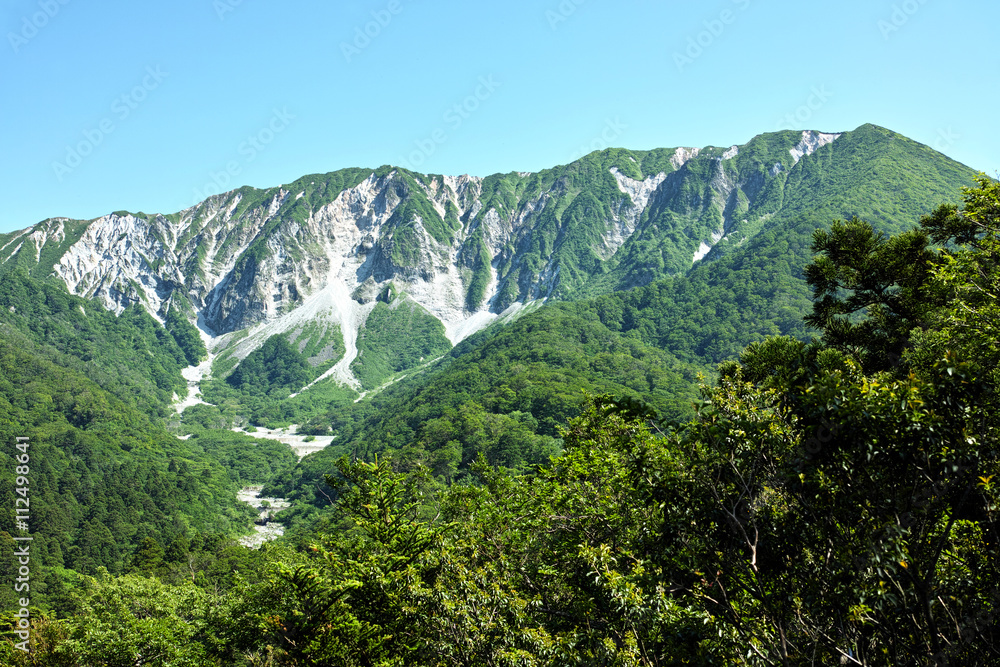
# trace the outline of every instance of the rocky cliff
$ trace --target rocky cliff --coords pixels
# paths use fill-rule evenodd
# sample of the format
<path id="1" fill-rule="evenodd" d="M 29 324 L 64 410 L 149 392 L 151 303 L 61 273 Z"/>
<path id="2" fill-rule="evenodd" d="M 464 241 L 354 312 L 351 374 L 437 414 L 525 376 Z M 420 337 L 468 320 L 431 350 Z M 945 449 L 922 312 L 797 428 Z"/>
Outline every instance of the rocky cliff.
<path id="1" fill-rule="evenodd" d="M 643 284 L 664 276 L 684 274 L 696 263 L 739 247 L 786 204 L 787 185 L 809 160 L 815 160 L 851 135 L 791 131 L 761 135 L 742 146 L 631 151 L 613 148 L 543 172 L 499 174 L 487 177 L 425 175 L 387 166 L 375 170 L 353 169 L 304 177 L 290 184 L 264 190 L 246 187 L 211 197 L 191 208 L 169 215 L 118 212 L 88 222 L 54 218 L 1 238 L 0 261 L 62 280 L 71 292 L 95 299 L 115 311 L 137 302 L 161 318 L 168 306 L 182 308 L 211 338 L 251 329 L 255 334 L 241 339 L 239 357 L 245 356 L 266 337 L 319 318 L 340 328 L 347 354 L 338 366 L 341 379 L 348 382 L 358 334 L 380 295 L 405 298 L 440 321 L 452 345 L 507 312 L 536 300 L 576 298 Z"/>

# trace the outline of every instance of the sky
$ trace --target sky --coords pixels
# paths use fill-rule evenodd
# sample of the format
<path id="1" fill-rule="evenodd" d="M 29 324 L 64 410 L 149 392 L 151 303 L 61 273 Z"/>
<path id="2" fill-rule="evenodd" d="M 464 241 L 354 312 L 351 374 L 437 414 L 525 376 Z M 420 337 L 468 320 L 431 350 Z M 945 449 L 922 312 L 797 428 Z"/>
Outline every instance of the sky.
<path id="1" fill-rule="evenodd" d="M 760 133 L 787 128 L 839 132 L 870 122 L 892 129 L 996 178 L 1000 169 L 1000 135 L 993 126 L 1000 106 L 1000 49 L 996 49 L 1000 7 L 996 0 L 818 0 L 714 0 L 709 2 L 634 0 L 513 0 L 486 2 L 439 0 L 173 0 L 166 2 L 55 0 L 5 0 L 0 4 L 3 158 L 0 162 L 0 233 L 24 228 L 51 216 L 90 219 L 118 210 L 173 214 L 215 193 L 246 185 L 271 188 L 313 173 L 392 164 L 427 173 L 486 175 L 512 171 L 535 171 L 567 163 L 593 150 L 614 147 L 636 149 L 741 145 Z"/>

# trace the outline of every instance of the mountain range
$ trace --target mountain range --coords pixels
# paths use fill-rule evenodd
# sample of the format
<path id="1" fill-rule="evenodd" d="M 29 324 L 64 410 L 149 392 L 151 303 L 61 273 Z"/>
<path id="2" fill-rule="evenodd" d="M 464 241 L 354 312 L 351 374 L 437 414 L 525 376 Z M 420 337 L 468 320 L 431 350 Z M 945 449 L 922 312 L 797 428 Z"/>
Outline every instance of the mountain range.
<path id="1" fill-rule="evenodd" d="M 285 519 L 294 525 L 330 502 L 322 481 L 343 453 L 369 457 L 386 451 L 448 483 L 464 476 L 478 457 L 515 470 L 543 462 L 560 449 L 561 429 L 591 394 L 612 394 L 640 400 L 673 419 L 690 417 L 700 382 L 751 343 L 779 333 L 804 340 L 816 334 L 801 321 L 812 301 L 801 270 L 811 259 L 813 234 L 837 219 L 863 218 L 888 235 L 910 228 L 941 203 L 956 201 L 976 172 L 925 146 L 876 125 L 845 132 L 787 131 L 759 135 L 741 146 L 640 150 L 608 149 L 538 173 L 517 172 L 483 177 L 427 175 L 392 166 L 315 174 L 269 189 L 246 187 L 213 196 L 176 214 L 117 211 L 93 220 L 53 218 L 0 237 L 0 333 L 5 373 L 0 395 L 11 418 L 2 430 L 12 438 L 27 433 L 68 484 L 47 486 L 39 503 L 58 508 L 35 542 L 44 563 L 84 572 L 139 553 L 148 537 L 164 545 L 199 531 L 230 531 L 247 513 L 236 505 L 235 489 L 250 482 L 297 502 Z M 298 462 L 276 443 L 233 432 L 233 428 L 293 424 L 306 434 L 334 436 L 333 445 Z M 101 483 L 113 468 L 145 481 L 138 490 Z M 13 498 L 12 462 L 3 454 L 1 487 Z M 140 505 L 142 517 L 126 518 L 127 507 Z"/>
<path id="2" fill-rule="evenodd" d="M 823 636 L 829 658 L 925 656 L 940 636 L 967 665 L 986 654 L 995 605 L 995 450 L 989 450 L 995 398 L 994 330 L 980 326 L 996 303 L 970 288 L 995 262 L 978 230 L 1000 201 L 995 182 L 889 129 L 868 124 L 847 132 L 788 131 L 762 134 L 739 146 L 599 151 L 552 170 L 481 177 L 428 175 L 390 166 L 310 175 L 272 189 L 238 188 L 171 215 L 120 211 L 92 220 L 52 218 L 0 238 L 0 442 L 0 543 L 0 579 L 31 585 L 0 587 L 0 608 L 21 610 L 7 616 L 1 663 L 105 664 L 109 659 L 213 665 L 382 663 L 371 655 L 451 657 L 451 665 L 490 656 L 580 664 L 627 661 L 672 661 L 731 664 L 758 648 L 761 664 L 786 662 Z M 248 549 L 242 542 L 254 522 L 273 518 L 285 529 L 284 538 Z M 308 456 L 273 438 L 294 424 Z M 11 637 L 31 627 L 35 656 L 22 655 Z M 903 363 L 885 371 L 885 350 L 903 349 Z"/>
<path id="3" fill-rule="evenodd" d="M 115 313 L 137 304 L 162 322 L 172 308 L 198 324 L 211 350 L 226 371 L 277 333 L 299 349 L 311 349 L 312 381 L 329 377 L 355 389 L 373 389 L 394 374 L 443 352 L 499 318 L 546 301 L 575 301 L 688 275 L 702 265 L 749 250 L 759 235 L 786 229 L 807 219 L 821 226 L 831 219 L 861 215 L 891 232 L 968 182 L 971 171 L 922 146 L 882 128 L 866 125 L 850 133 L 786 132 L 759 135 L 743 146 L 595 152 L 571 164 L 535 173 L 496 174 L 488 177 L 427 175 L 389 166 L 312 175 L 267 190 L 245 187 L 212 197 L 172 215 L 117 212 L 89 221 L 54 218 L 0 238 L 0 267 L 21 266 L 33 279 L 57 279 L 73 294 L 96 301 Z M 367 334 L 373 321 L 391 325 L 397 336 L 419 335 L 423 348 L 401 358 L 393 343 Z"/>

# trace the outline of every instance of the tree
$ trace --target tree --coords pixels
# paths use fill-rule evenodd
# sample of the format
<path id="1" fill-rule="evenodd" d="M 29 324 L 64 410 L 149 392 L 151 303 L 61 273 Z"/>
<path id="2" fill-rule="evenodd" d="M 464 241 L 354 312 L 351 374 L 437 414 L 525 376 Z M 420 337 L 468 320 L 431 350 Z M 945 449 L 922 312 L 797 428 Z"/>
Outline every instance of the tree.
<path id="1" fill-rule="evenodd" d="M 709 495 L 708 528 L 692 532 L 687 540 L 706 577 L 700 594 L 711 613 L 725 619 L 762 664 L 793 664 L 808 659 L 822 665 L 838 661 L 869 665 L 974 663 L 984 655 L 1000 655 L 992 624 L 1000 575 L 993 564 L 1000 555 L 995 537 L 995 492 L 989 478 L 997 464 L 995 443 L 977 428 L 989 417 L 991 397 L 967 366 L 951 358 L 924 372 L 898 381 L 885 374 L 866 376 L 858 362 L 834 349 L 775 339 L 747 349 L 739 366 L 730 364 L 692 429 L 679 440 Z M 784 365 L 775 372 L 771 369 L 776 349 L 784 351 Z"/>
<path id="2" fill-rule="evenodd" d="M 170 304 L 164 319 L 166 328 L 183 352 L 188 365 L 196 365 L 208 357 L 207 349 L 196 327 L 188 321 L 178 308 Z"/>
<path id="3" fill-rule="evenodd" d="M 997 525 L 998 479 L 996 340 L 1000 335 L 995 286 L 1000 188 L 982 177 L 978 188 L 966 189 L 964 210 L 945 206 L 921 222 L 923 228 L 885 240 L 857 219 L 816 234 L 815 250 L 822 253 L 805 272 L 818 300 L 809 322 L 824 331 L 822 344 L 774 338 L 747 348 L 738 363 L 722 364 L 720 381 L 693 426 L 678 439 L 708 495 L 707 529 L 688 531 L 686 541 L 706 578 L 699 593 L 712 613 L 725 620 L 760 664 L 833 663 L 876 665 L 917 664 L 985 664 L 1000 658 L 995 619 L 1000 601 L 1000 532 Z M 928 246 L 928 240 L 948 245 L 936 251 Z"/>
<path id="4" fill-rule="evenodd" d="M 111 579 L 104 570 L 99 579 L 89 579 L 82 597 L 80 612 L 69 619 L 58 621 L 37 614 L 32 623 L 32 653 L 29 657 L 17 651 L 9 652 L 9 646 L 0 646 L 0 657 L 7 650 L 13 661 L 5 664 L 44 665 L 54 667 L 85 665 L 89 667 L 134 667 L 138 665 L 169 665 L 179 667 L 202 667 L 211 664 L 201 634 L 207 603 L 207 594 L 191 585 L 170 586 L 135 574 Z"/>
<path id="5" fill-rule="evenodd" d="M 267 339 L 261 347 L 248 355 L 225 381 L 230 385 L 247 393 L 261 396 L 272 393 L 299 389 L 310 381 L 309 365 L 296 350 L 283 336 L 276 334 Z"/>
<path id="6" fill-rule="evenodd" d="M 854 218 L 847 222 L 834 222 L 829 231 L 817 230 L 814 235 L 813 251 L 820 254 L 804 271 L 807 282 L 813 289 L 814 300 L 813 313 L 803 318 L 807 324 L 821 330 L 826 344 L 854 355 L 866 371 L 884 370 L 898 365 L 912 330 L 925 324 L 927 313 L 939 304 L 927 287 L 936 256 L 930 247 L 927 233 L 916 229 L 887 239 L 866 222 Z"/>
<path id="7" fill-rule="evenodd" d="M 922 358 L 938 356 L 946 349 L 953 350 L 966 360 L 977 365 L 994 386 L 999 386 L 1000 351 L 997 334 L 1000 329 L 1000 221 L 1000 184 L 980 174 L 977 187 L 963 189 L 964 206 L 961 210 L 952 205 L 942 206 L 921 221 L 921 225 L 935 242 L 945 244 L 934 272 L 934 281 L 941 293 L 944 306 L 936 311 L 933 325 L 922 337 L 917 351 Z"/>
<path id="8" fill-rule="evenodd" d="M 427 474 L 395 472 L 389 459 L 377 458 L 371 463 L 343 458 L 337 462 L 338 476 L 328 476 L 328 484 L 339 492 L 334 524 L 318 543 L 311 545 L 309 561 L 279 566 L 271 588 L 270 612 L 264 615 L 263 626 L 272 644 L 286 655 L 287 665 L 388 665 L 418 650 L 424 641 L 420 633 L 419 592 L 436 567 L 433 552 L 446 527 L 423 516 Z"/>

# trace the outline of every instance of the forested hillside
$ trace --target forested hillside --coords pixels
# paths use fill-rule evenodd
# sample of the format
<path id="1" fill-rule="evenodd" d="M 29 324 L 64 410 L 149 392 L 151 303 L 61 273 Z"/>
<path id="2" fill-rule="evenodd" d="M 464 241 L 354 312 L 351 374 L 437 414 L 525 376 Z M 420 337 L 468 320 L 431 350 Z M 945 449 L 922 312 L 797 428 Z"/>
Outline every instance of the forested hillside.
<path id="1" fill-rule="evenodd" d="M 104 567 L 117 574 L 126 571 L 140 545 L 149 538 L 164 546 L 195 533 L 227 535 L 247 524 L 248 507 L 235 504 L 236 480 L 203 449 L 180 441 L 140 412 L 105 391 L 79 373 L 56 366 L 33 348 L 31 343 L 8 329 L 0 343 L 0 407 L 4 415 L 0 431 L 5 442 L 13 443 L 18 435 L 30 439 L 30 521 L 33 560 L 47 579 L 39 578 L 36 601 L 44 606 L 49 592 L 58 590 L 61 567 L 92 576 Z M 6 513 L 0 539 L 4 556 L 0 563 L 5 579 L 12 581 L 16 567 L 10 536 L 14 534 L 13 511 Z M 15 455 L 19 453 L 8 447 L 0 455 L 2 498 L 15 498 Z M 13 590 L 4 588 L 4 601 L 10 603 Z"/>
<path id="2" fill-rule="evenodd" d="M 481 456 L 491 464 L 521 471 L 545 462 L 562 448 L 559 429 L 584 406 L 588 396 L 608 393 L 647 401 L 666 415 L 678 418 L 691 416 L 699 372 L 712 373 L 709 367 L 680 362 L 669 353 L 615 333 L 595 321 L 581 318 L 560 308 L 545 308 L 498 329 L 483 332 L 463 342 L 437 367 L 385 389 L 369 401 L 337 407 L 306 425 L 304 430 L 322 434 L 332 431 L 338 435 L 332 446 L 309 457 L 273 480 L 265 491 L 323 507 L 329 503 L 322 480 L 342 453 L 369 459 L 378 454 L 390 454 L 412 466 L 426 466 L 431 475 L 445 482 L 468 479 L 471 464 Z M 289 522 L 312 508 L 301 506 L 282 515 Z"/>
<path id="3" fill-rule="evenodd" d="M 187 579 L 155 552 L 131 575 L 84 578 L 63 614 L 36 609 L 31 621 L 34 656 L 19 653 L 10 638 L 0 648 L 8 664 L 61 665 L 138 664 L 219 665 L 645 665 L 933 664 L 991 665 L 1000 660 L 996 618 L 1000 612 L 999 431 L 1000 185 L 984 177 L 961 196 L 963 206 L 942 205 L 913 229 L 888 237 L 860 218 L 839 222 L 812 234 L 813 259 L 800 267 L 814 300 L 808 321 L 822 338 L 810 343 L 779 335 L 752 344 L 718 368 L 717 382 L 705 385 L 692 417 L 681 423 L 664 419 L 655 405 L 632 398 L 590 397 L 573 416 L 551 412 L 562 450 L 540 465 L 518 471 L 496 464 L 512 450 L 480 447 L 465 479 L 437 475 L 415 445 L 365 457 L 342 456 L 326 479 L 333 504 L 296 544 L 229 558 L 238 575 L 207 570 Z M 668 373 L 684 373 L 685 365 L 557 308 L 522 320 L 460 355 L 430 380 L 453 390 L 461 425 L 464 389 L 494 410 L 519 394 L 495 390 L 501 373 L 529 388 L 538 371 L 521 342 L 541 345 L 538 362 L 551 353 L 542 332 L 549 317 L 575 333 L 582 354 L 560 361 L 562 369 L 613 362 L 617 350 Z M 427 433 L 452 437 L 442 415 Z M 510 353 L 510 367 L 483 365 Z M 661 410 L 680 396 L 664 395 Z"/>
<path id="4" fill-rule="evenodd" d="M 0 435 L 8 444 L 27 437 L 30 485 L 24 488 L 29 500 L 32 562 L 40 575 L 32 579 L 33 603 L 47 609 L 73 609 L 73 593 L 84 575 L 95 575 L 104 570 L 117 574 L 143 568 L 152 553 L 177 563 L 186 559 L 192 539 L 197 550 L 229 543 L 246 531 L 255 513 L 235 497 L 240 485 L 264 482 L 296 459 L 287 446 L 232 433 L 197 433 L 185 442 L 166 430 L 165 423 L 174 413 L 169 404 L 176 393 L 186 393 L 187 385 L 179 371 L 205 354 L 205 347 L 192 324 L 169 313 L 164 327 L 139 307 L 128 308 L 119 317 L 92 301 L 69 295 L 61 285 L 33 279 L 17 269 L 0 274 Z M 11 446 L 0 452 L 0 497 L 8 500 L 0 531 L 1 572 L 10 581 L 16 572 L 14 512 L 17 482 L 15 458 L 22 454 Z M 9 586 L 0 595 L 6 609 L 13 608 L 14 592 Z"/>
<path id="5" fill-rule="evenodd" d="M 182 318 L 171 316 L 168 329 L 161 325 L 138 305 L 126 309 L 118 316 L 92 301 L 67 294 L 64 287 L 52 281 L 34 279 L 15 266 L 0 272 L 0 321 L 8 332 L 15 332 L 40 346 L 55 363 L 77 370 L 147 415 L 163 417 L 174 394 L 186 394 L 187 386 L 179 371 L 205 354 L 205 347 L 193 326 Z"/>
<path id="6" fill-rule="evenodd" d="M 29 493 L 16 466 L 30 458 L 33 665 L 328 665 L 609 665 L 959 662 L 997 656 L 990 628 L 997 604 L 996 454 L 995 269 L 1000 192 L 988 178 L 963 193 L 972 171 L 882 127 L 865 126 L 844 134 L 774 132 L 730 148 L 601 151 L 552 170 L 477 178 L 424 175 L 389 167 L 314 175 L 272 190 L 241 188 L 171 216 L 119 213 L 89 222 L 54 219 L 0 240 L 0 432 L 30 443 L 0 455 L 0 494 L 10 508 L 0 526 L 0 572 L 15 576 L 15 498 Z M 255 551 L 238 545 L 257 513 L 235 499 L 238 488 L 252 484 L 294 503 L 278 517 L 290 530 L 285 539 Z M 291 424 L 334 443 L 300 461 L 287 446 L 231 430 Z M 175 410 L 197 375 L 203 403 Z M 11 642 L 0 646 L 3 664 L 26 664 Z M 202 327 L 208 322 L 253 325 L 221 335 Z M 2 609 L 18 608 L 8 587 Z"/>

